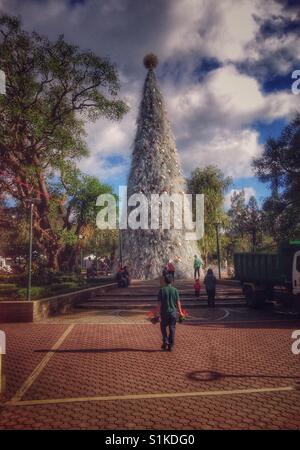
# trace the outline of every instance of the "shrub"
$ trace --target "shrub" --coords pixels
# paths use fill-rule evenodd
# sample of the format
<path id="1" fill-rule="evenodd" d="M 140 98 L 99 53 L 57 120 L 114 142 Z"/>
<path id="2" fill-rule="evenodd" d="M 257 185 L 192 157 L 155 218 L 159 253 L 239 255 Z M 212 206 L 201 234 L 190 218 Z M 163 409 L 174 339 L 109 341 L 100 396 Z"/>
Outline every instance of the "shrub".
<path id="1" fill-rule="evenodd" d="M 87 278 L 86 281 L 87 283 L 96 284 L 102 284 L 104 282 L 113 282 L 115 279 L 115 277 L 109 276 L 105 276 L 107 277 L 95 278 L 96 279 L 91 278 Z"/>
<path id="2" fill-rule="evenodd" d="M 60 283 L 52 284 L 50 288 L 52 293 L 61 293 L 74 289 L 78 289 L 79 287 L 78 283 L 74 282 L 62 282 Z"/>
<path id="3" fill-rule="evenodd" d="M 0 283 L 0 289 L 4 289 L 16 287 L 16 284 L 10 283 Z"/>
<path id="4" fill-rule="evenodd" d="M 0 297 L 4 297 L 6 296 L 11 297 L 16 295 L 18 290 L 17 286 L 15 284 L 9 283 L 1 283 L 0 286 Z"/>
<path id="5" fill-rule="evenodd" d="M 49 290 L 42 286 L 34 286 L 32 287 L 31 288 L 31 296 L 30 294 L 31 299 L 36 299 L 46 297 L 50 295 L 49 292 Z M 24 300 L 27 298 L 27 288 L 21 288 L 17 290 L 18 297 L 19 299 Z"/>
<path id="6" fill-rule="evenodd" d="M 70 272 L 69 273 L 63 272 L 55 272 L 51 270 L 43 268 L 39 268 L 33 272 L 32 279 L 33 283 L 40 286 L 45 285 L 49 285 L 55 283 L 55 284 L 59 283 L 70 282 L 77 282 L 81 279 L 80 278 L 76 273 Z"/>
<path id="7" fill-rule="evenodd" d="M 80 277 L 75 273 L 72 272 L 68 273 L 56 273 L 53 277 L 53 281 L 57 283 L 74 282 L 78 282 L 80 281 Z"/>
<path id="8" fill-rule="evenodd" d="M 50 284 L 55 281 L 55 272 L 52 270 L 41 266 L 37 268 L 32 272 L 32 281 L 33 283 L 41 286 Z"/>
<path id="9" fill-rule="evenodd" d="M 74 290 L 79 289 L 81 286 L 76 282 L 62 282 L 60 283 L 53 283 L 48 286 L 32 286 L 31 289 L 31 296 L 30 296 L 32 300 L 49 297 L 56 295 L 62 294 Z M 20 300 L 25 300 L 27 297 L 27 288 L 16 288 L 16 294 Z M 1 290 L 0 295 L 1 297 Z"/>
<path id="10" fill-rule="evenodd" d="M 10 283 L 20 285 L 23 281 L 27 279 L 27 275 L 25 273 L 24 275 L 20 274 L 0 274 L 0 284 L 5 283 Z"/>

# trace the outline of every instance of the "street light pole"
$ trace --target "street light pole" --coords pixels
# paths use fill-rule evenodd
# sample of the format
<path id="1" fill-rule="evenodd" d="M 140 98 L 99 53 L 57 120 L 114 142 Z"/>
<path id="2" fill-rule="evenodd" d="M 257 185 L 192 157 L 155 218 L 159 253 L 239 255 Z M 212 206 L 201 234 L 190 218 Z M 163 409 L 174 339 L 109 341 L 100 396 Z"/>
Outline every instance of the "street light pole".
<path id="1" fill-rule="evenodd" d="M 119 251 L 120 263 L 121 267 L 123 266 L 122 249 L 122 237 L 121 232 L 122 234 L 120 227 L 119 229 Z"/>
<path id="2" fill-rule="evenodd" d="M 221 279 L 221 267 L 220 254 L 219 237 L 219 223 L 216 223 L 215 225 L 216 229 L 217 247 L 217 253 L 218 267 L 219 279 Z"/>
<path id="3" fill-rule="evenodd" d="M 33 207 L 34 205 L 32 201 L 30 204 L 30 226 L 29 245 L 29 258 L 28 273 L 28 277 L 27 296 L 27 301 L 30 301 L 31 295 L 31 288 L 32 268 L 32 251 L 33 231 Z"/>
<path id="4" fill-rule="evenodd" d="M 81 234 L 79 235 L 80 245 L 80 273 L 82 273 L 83 267 L 83 240 L 85 237 L 85 236 Z"/>

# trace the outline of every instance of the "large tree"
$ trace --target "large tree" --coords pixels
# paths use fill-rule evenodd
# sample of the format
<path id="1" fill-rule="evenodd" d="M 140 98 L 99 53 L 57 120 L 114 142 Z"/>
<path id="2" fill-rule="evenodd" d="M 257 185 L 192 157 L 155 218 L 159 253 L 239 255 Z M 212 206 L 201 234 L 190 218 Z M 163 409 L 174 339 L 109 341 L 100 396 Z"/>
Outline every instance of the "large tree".
<path id="1" fill-rule="evenodd" d="M 255 251 L 264 243 L 263 234 L 265 230 L 265 224 L 263 212 L 259 206 L 255 197 L 252 195 L 246 203 L 245 190 L 235 191 L 231 198 L 231 206 L 228 212 L 229 222 L 226 231 L 228 251 L 231 257 L 235 251 Z"/>
<path id="2" fill-rule="evenodd" d="M 95 219 L 100 208 L 96 206 L 96 200 L 100 194 L 113 194 L 111 186 L 100 182 L 97 178 L 82 174 L 77 167 L 69 163 L 64 165 L 59 181 L 48 182 L 54 196 L 60 199 L 64 197 L 60 204 L 54 206 L 50 213 L 54 223 L 53 228 L 60 237 L 60 259 L 65 269 L 72 270 L 78 263 L 77 258 L 81 247 L 96 234 L 99 238 L 104 232 L 104 230 L 97 230 Z"/>
<path id="3" fill-rule="evenodd" d="M 126 104 L 118 98 L 119 84 L 116 68 L 107 58 L 102 58 L 89 51 L 81 51 L 78 47 L 68 44 L 61 35 L 55 42 L 51 42 L 45 37 L 22 30 L 19 18 L 0 16 L 0 66 L 6 76 L 6 96 L 0 96 L 0 186 L 3 192 L 10 194 L 21 206 L 26 207 L 30 198 L 35 197 L 34 220 L 34 233 L 38 247 L 48 258 L 49 268 L 58 269 L 60 262 L 60 255 L 64 250 L 61 237 L 63 229 L 68 229 L 68 215 L 72 206 L 66 204 L 69 200 L 68 189 L 55 191 L 49 181 L 49 175 L 54 173 L 64 183 L 63 177 L 66 170 L 66 162 L 74 161 L 87 155 L 88 151 L 84 140 L 84 125 L 86 120 L 93 121 L 101 117 L 113 120 L 119 120 L 127 110 Z M 56 213 L 60 216 L 63 228 L 58 230 Z"/>
<path id="4" fill-rule="evenodd" d="M 278 240 L 289 237 L 294 238 L 300 236 L 300 198 L 299 194 L 300 190 L 300 114 L 297 114 L 293 121 L 285 127 L 278 139 L 270 139 L 266 142 L 262 156 L 254 160 L 253 164 L 255 172 L 261 181 L 269 184 L 271 188 L 271 196 L 267 198 L 264 204 L 264 210 L 268 219 L 269 227 Z"/>
<path id="5" fill-rule="evenodd" d="M 215 254 L 216 248 L 216 225 L 223 227 L 226 225 L 227 221 L 223 206 L 225 193 L 232 183 L 232 179 L 230 177 L 226 177 L 218 167 L 214 166 L 208 166 L 204 168 L 196 168 L 192 173 L 190 179 L 187 180 L 188 190 L 193 194 L 204 194 L 204 236 L 200 242 L 200 246 L 207 264 L 209 255 Z"/>

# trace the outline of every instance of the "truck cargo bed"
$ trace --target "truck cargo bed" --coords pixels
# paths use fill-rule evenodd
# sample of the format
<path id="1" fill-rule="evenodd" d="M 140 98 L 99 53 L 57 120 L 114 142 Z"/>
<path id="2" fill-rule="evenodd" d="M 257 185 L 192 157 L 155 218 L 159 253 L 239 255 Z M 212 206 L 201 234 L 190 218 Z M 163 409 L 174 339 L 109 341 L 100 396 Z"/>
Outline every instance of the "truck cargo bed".
<path id="1" fill-rule="evenodd" d="M 280 284 L 283 282 L 283 274 L 281 273 L 278 254 L 258 253 L 236 253 L 234 256 L 235 276 L 242 282 L 246 281 L 250 282 Z"/>

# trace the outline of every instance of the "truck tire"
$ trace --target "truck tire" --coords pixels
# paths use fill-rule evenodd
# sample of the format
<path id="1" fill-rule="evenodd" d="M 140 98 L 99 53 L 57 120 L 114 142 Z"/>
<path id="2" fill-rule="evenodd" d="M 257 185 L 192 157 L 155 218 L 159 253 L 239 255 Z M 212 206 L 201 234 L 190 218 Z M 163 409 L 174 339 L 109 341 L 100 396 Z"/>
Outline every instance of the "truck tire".
<path id="1" fill-rule="evenodd" d="M 274 289 L 273 285 L 268 285 L 266 289 L 266 298 L 268 301 L 272 301 L 274 297 Z"/>
<path id="2" fill-rule="evenodd" d="M 252 286 L 248 285 L 245 285 L 243 291 L 244 289 L 245 298 L 247 306 L 251 308 L 258 309 L 258 308 L 262 307 L 265 301 L 266 295 L 264 291 L 255 291 Z"/>

